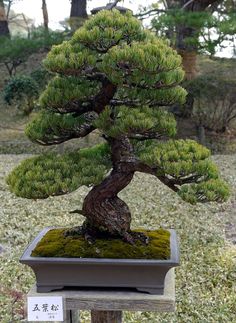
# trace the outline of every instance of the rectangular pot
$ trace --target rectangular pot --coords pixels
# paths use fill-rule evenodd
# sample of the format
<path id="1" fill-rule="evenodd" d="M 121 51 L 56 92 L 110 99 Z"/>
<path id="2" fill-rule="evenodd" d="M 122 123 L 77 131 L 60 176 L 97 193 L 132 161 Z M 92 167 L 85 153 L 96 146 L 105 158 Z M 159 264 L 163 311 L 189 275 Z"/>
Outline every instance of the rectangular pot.
<path id="1" fill-rule="evenodd" d="M 175 230 L 169 230 L 171 234 L 170 239 L 170 246 L 171 252 L 170 259 L 166 260 L 123 259 L 117 259 L 77 258 L 41 257 L 31 257 L 31 252 L 42 238 L 53 227 L 48 227 L 41 231 L 38 235 L 28 246 L 21 258 L 20 262 L 31 267 L 35 273 L 36 279 L 37 292 L 47 292 L 68 287 L 113 288 L 135 288 L 140 291 L 147 292 L 151 294 L 163 294 L 165 276 L 170 269 L 179 265 L 179 249 Z"/>

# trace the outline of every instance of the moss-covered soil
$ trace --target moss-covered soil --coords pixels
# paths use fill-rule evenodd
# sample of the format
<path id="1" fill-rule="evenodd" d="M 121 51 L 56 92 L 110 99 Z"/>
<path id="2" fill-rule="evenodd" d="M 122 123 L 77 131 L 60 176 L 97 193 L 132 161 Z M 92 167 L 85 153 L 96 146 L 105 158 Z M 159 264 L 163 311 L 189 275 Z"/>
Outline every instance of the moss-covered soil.
<path id="1" fill-rule="evenodd" d="M 156 259 L 165 260 L 170 258 L 170 232 L 166 230 L 160 229 L 155 231 L 145 230 L 141 230 L 149 239 L 149 243 L 146 245 L 139 241 L 137 241 L 134 246 L 118 238 L 97 238 L 95 242 L 91 244 L 81 236 L 65 236 L 66 229 L 52 229 L 46 233 L 46 234 L 37 245 L 35 249 L 32 252 L 31 256 L 38 257 L 65 257 L 72 258 L 70 257 L 83 258 L 95 258 L 140 259 Z"/>

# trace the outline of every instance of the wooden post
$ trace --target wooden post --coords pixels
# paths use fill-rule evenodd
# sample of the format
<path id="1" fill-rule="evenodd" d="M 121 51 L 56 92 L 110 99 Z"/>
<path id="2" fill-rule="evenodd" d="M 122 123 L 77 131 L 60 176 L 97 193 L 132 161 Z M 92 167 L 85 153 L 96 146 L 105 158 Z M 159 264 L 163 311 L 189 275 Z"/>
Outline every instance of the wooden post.
<path id="1" fill-rule="evenodd" d="M 64 323 L 80 323 L 79 316 L 79 311 L 73 310 L 75 311 L 70 310 L 66 310 L 66 321 L 65 319 Z"/>
<path id="2" fill-rule="evenodd" d="M 91 313 L 91 323 L 122 323 L 122 311 L 98 311 L 92 310 Z"/>

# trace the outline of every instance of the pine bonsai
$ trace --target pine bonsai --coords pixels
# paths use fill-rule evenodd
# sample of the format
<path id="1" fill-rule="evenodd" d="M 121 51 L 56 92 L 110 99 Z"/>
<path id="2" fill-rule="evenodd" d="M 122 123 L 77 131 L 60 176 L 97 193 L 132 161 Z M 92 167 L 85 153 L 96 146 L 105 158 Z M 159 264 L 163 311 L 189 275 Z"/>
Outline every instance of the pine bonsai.
<path id="1" fill-rule="evenodd" d="M 61 143 L 71 139 L 84 137 L 96 129 L 100 129 L 105 143 L 60 156 L 52 154 L 32 158 L 24 161 L 9 175 L 8 180 L 11 190 L 19 196 L 34 199 L 69 193 L 82 185 L 93 186 L 84 200 L 82 210 L 78 211 L 86 217 L 82 227 L 70 230 L 68 234 L 79 231 L 86 237 L 94 238 L 104 233 L 113 236 L 119 236 L 129 243 L 133 243 L 137 239 L 145 239 L 141 233 L 132 232 L 130 228 L 131 214 L 127 204 L 116 195 L 131 182 L 135 172 L 143 172 L 153 175 L 188 202 L 225 201 L 229 193 L 227 184 L 220 180 L 216 166 L 208 159 L 210 151 L 192 140 L 175 140 L 176 124 L 174 117 L 165 107 L 177 103 L 183 103 L 187 92 L 179 85 L 184 76 L 181 66 L 181 58 L 165 41 L 158 39 L 150 32 L 143 29 L 139 21 L 129 12 L 123 15 L 116 10 L 100 12 L 86 22 L 82 28 L 78 29 L 70 40 L 53 47 L 43 64 L 48 70 L 56 74 L 40 98 L 41 112 L 26 128 L 26 133 L 31 140 L 42 145 L 52 145 Z"/>

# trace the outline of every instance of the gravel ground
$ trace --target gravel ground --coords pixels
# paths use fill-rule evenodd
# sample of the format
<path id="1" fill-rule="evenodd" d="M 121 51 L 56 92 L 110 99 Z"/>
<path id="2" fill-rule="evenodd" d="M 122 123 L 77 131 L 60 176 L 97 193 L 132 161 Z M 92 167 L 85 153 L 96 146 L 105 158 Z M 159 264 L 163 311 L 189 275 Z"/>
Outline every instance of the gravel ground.
<path id="1" fill-rule="evenodd" d="M 146 312 L 125 312 L 124 323 L 153 323 L 157 322 L 166 323 L 178 322 L 183 323 L 236 323 L 236 272 L 235 268 L 236 252 L 236 177 L 236 155 L 222 155 L 214 157 L 225 179 L 231 184 L 232 190 L 231 199 L 226 203 L 220 205 L 213 203 L 192 206 L 184 202 L 174 193 L 157 181 L 154 177 L 137 173 L 130 185 L 120 195 L 129 205 L 133 215 L 133 226 L 151 228 L 163 227 L 176 229 L 180 238 L 181 254 L 181 265 L 176 271 L 176 294 L 177 307 L 175 313 L 161 314 Z M 64 196 L 49 198 L 45 200 L 30 200 L 19 198 L 10 193 L 5 182 L 5 177 L 14 166 L 28 155 L 0 155 L 0 199 L 1 203 L 0 216 L 0 280 L 0 323 L 23 322 L 25 314 L 24 307 L 25 295 L 35 280 L 31 270 L 27 267 L 19 264 L 18 260 L 28 242 L 44 227 L 52 225 L 65 226 L 79 225 L 83 217 L 67 212 L 80 207 L 84 197 L 88 191 L 87 187 L 82 187 L 75 192 Z M 88 312 L 83 312 L 81 323 L 89 323 L 89 316 Z"/>

